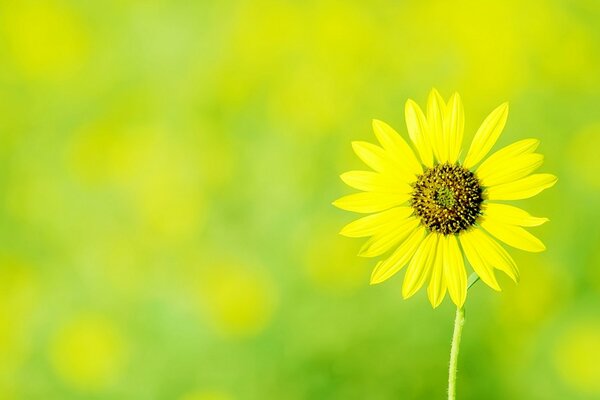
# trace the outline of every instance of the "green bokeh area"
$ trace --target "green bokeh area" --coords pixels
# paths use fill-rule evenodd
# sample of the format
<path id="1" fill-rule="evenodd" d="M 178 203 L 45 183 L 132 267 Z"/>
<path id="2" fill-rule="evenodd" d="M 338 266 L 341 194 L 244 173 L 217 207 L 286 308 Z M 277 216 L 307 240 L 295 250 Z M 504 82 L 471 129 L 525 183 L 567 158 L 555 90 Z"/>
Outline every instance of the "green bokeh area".
<path id="1" fill-rule="evenodd" d="M 488 113 L 505 100 L 511 102 L 507 126 L 496 148 L 527 137 L 540 138 L 545 161 L 541 171 L 558 175 L 558 185 L 535 198 L 517 203 L 534 215 L 550 217 L 550 223 L 532 230 L 548 247 L 541 255 L 511 251 L 522 272 L 519 285 L 499 275 L 503 291 L 499 294 L 479 283 L 468 293 L 466 322 L 459 362 L 458 395 L 460 399 L 600 399 L 600 233 L 598 149 L 600 145 L 600 3 L 596 0 L 502 1 L 346 1 L 147 1 L 3 0 L 0 5 L 0 399 L 168 399 L 193 400 L 295 399 L 444 399 L 454 309 L 449 299 L 433 311 L 423 290 L 406 302 L 400 296 L 403 272 L 380 285 L 368 286 L 375 260 L 356 257 L 362 241 L 339 237 L 338 230 L 356 216 L 333 208 L 331 201 L 352 191 L 339 181 L 339 173 L 363 167 L 351 151 L 351 140 L 373 141 L 371 118 L 383 119 L 404 134 L 404 102 L 410 97 L 422 105 L 433 86 L 446 97 L 459 90 L 464 103 L 467 142 Z"/>

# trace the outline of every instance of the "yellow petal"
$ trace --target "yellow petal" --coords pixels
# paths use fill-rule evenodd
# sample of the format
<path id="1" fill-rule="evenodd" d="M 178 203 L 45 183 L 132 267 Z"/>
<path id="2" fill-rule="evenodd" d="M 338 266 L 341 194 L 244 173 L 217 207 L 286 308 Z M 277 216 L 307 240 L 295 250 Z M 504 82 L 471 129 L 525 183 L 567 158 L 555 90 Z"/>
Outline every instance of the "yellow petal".
<path id="1" fill-rule="evenodd" d="M 404 279 L 402 290 L 402 294 L 405 299 L 410 297 L 420 289 L 424 283 L 429 277 L 432 269 L 436 251 L 438 238 L 439 235 L 431 232 L 422 242 L 410 262 Z"/>
<path id="2" fill-rule="evenodd" d="M 357 156 L 368 166 L 374 170 L 378 172 L 382 172 L 390 169 L 390 163 L 387 157 L 385 152 L 382 148 L 371 143 L 366 142 L 362 141 L 354 141 L 352 144 L 353 149 Z"/>
<path id="3" fill-rule="evenodd" d="M 501 292 L 501 289 L 497 281 L 492 266 L 488 264 L 487 260 L 479 249 L 479 243 L 478 239 L 481 232 L 476 228 L 464 232 L 459 235 L 460 242 L 465 255 L 473 269 L 480 278 L 485 283 L 493 289 Z"/>
<path id="4" fill-rule="evenodd" d="M 492 219 L 483 218 L 480 223 L 483 228 L 498 239 L 511 246 L 520 249 L 531 252 L 540 252 L 545 250 L 544 244 L 536 237 L 521 227 L 509 224 Z"/>
<path id="5" fill-rule="evenodd" d="M 504 248 L 493 239 L 487 235 L 480 229 L 475 229 L 471 235 L 472 241 L 483 260 L 490 268 L 495 268 L 500 270 L 507 274 L 512 279 L 517 282 L 519 278 L 519 272 L 513 259 Z"/>
<path id="6" fill-rule="evenodd" d="M 445 241 L 443 236 L 438 237 L 438 244 L 433 263 L 430 280 L 427 291 L 430 302 L 435 309 L 442 301 L 445 296 L 447 288 L 444 273 L 444 261 L 446 250 Z"/>
<path id="7" fill-rule="evenodd" d="M 390 257 L 383 261 L 380 261 L 372 272 L 370 284 L 375 284 L 380 283 L 388 279 L 403 268 L 413 256 L 425 236 L 425 230 L 421 225 L 409 235 L 409 236 L 392 254 Z"/>
<path id="8" fill-rule="evenodd" d="M 519 208 L 505 204 L 491 203 L 487 203 L 485 206 L 485 215 L 487 219 L 492 219 L 498 221 L 502 221 L 508 224 L 529 227 L 541 225 L 549 220 L 546 218 L 534 217 L 525 211 Z"/>
<path id="9" fill-rule="evenodd" d="M 405 108 L 405 118 L 409 135 L 419 153 L 422 163 L 428 167 L 433 167 L 433 155 L 429 135 L 429 130 L 425 116 L 419 106 L 414 101 L 409 99 L 406 103 Z"/>
<path id="10" fill-rule="evenodd" d="M 348 237 L 361 237 L 372 236 L 379 230 L 389 224 L 394 224 L 407 218 L 413 213 L 413 207 L 396 207 L 385 211 L 367 216 L 354 221 L 345 226 L 340 232 L 341 235 Z"/>
<path id="11" fill-rule="evenodd" d="M 507 251 L 493 239 L 487 235 L 480 229 L 473 229 L 471 236 L 471 240 L 478 252 L 484 263 L 490 267 L 498 269 L 508 275 L 513 281 L 517 282 L 519 279 L 519 271 L 515 262 Z"/>
<path id="12" fill-rule="evenodd" d="M 432 89 L 428 98 L 427 107 L 427 118 L 429 129 L 429 135 L 433 152 L 439 162 L 442 163 L 448 161 L 448 153 L 444 131 L 444 115 L 446 107 L 444 100 L 436 89 Z"/>
<path id="13" fill-rule="evenodd" d="M 535 139 L 525 139 L 511 144 L 495 152 L 490 156 L 478 167 L 477 172 L 480 173 L 486 173 L 488 169 L 494 169 L 494 166 L 500 163 L 502 164 L 511 159 L 520 155 L 533 153 L 539 144 L 539 140 Z"/>
<path id="14" fill-rule="evenodd" d="M 488 187 L 512 182 L 522 178 L 530 174 L 542 165 L 544 157 L 540 154 L 523 154 L 516 157 L 510 158 L 503 162 L 498 162 L 494 164 L 483 165 L 478 169 L 476 174 L 483 186 Z"/>
<path id="15" fill-rule="evenodd" d="M 445 123 L 446 146 L 448 147 L 448 162 L 453 163 L 457 161 L 461 151 L 464 129 L 464 110 L 462 102 L 458 93 L 452 94 L 452 96 L 448 104 Z"/>
<path id="16" fill-rule="evenodd" d="M 393 193 L 412 193 L 412 188 L 409 183 L 398 178 L 371 171 L 349 171 L 340 175 L 340 178 L 349 186 L 359 190 L 372 192 Z"/>
<path id="17" fill-rule="evenodd" d="M 467 289 L 467 276 L 462 253 L 460 249 L 455 235 L 447 235 L 445 238 L 444 273 L 445 278 L 450 296 L 456 306 L 460 308 L 463 306 L 466 299 Z"/>
<path id="18" fill-rule="evenodd" d="M 534 174 L 513 182 L 508 183 L 487 188 L 484 194 L 487 200 L 516 200 L 529 198 L 554 185 L 557 180 L 556 176 L 549 174 Z"/>
<path id="19" fill-rule="evenodd" d="M 504 103 L 498 107 L 485 119 L 475 135 L 463 164 L 464 167 L 469 169 L 483 159 L 491 149 L 500 135 L 505 125 L 508 114 L 508 103 Z"/>
<path id="20" fill-rule="evenodd" d="M 364 257 L 376 257 L 386 252 L 394 246 L 405 239 L 420 224 L 419 220 L 414 217 L 410 217 L 389 226 L 392 228 L 388 230 L 382 230 L 371 237 L 362 247 L 359 253 L 359 256 Z"/>
<path id="21" fill-rule="evenodd" d="M 388 157 L 396 162 L 397 167 L 404 171 L 404 172 L 413 176 L 421 174 L 423 170 L 414 153 L 410 147 L 406 142 L 394 129 L 384 122 L 379 120 L 374 119 L 372 123 L 375 134 L 379 142 L 380 142 L 387 153 Z"/>
<path id="22" fill-rule="evenodd" d="M 487 259 L 489 264 L 500 270 L 506 274 L 515 282 L 519 282 L 519 272 L 515 262 L 508 252 L 498 243 L 494 239 L 484 236 L 489 241 L 483 252 L 484 255 Z"/>
<path id="23" fill-rule="evenodd" d="M 333 202 L 333 205 L 341 209 L 361 213 L 372 213 L 381 211 L 404 204 L 411 196 L 407 194 L 390 193 L 368 192 L 363 192 L 345 196 Z"/>

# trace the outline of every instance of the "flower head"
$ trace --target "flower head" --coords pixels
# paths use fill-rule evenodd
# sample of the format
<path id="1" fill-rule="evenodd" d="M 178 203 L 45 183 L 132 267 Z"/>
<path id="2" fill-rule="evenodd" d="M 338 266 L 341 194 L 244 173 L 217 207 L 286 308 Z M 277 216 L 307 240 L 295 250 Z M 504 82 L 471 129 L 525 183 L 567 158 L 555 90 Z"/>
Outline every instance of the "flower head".
<path id="1" fill-rule="evenodd" d="M 514 260 L 498 241 L 521 250 L 539 252 L 545 249 L 543 243 L 524 228 L 538 226 L 549 220 L 532 216 L 522 209 L 498 202 L 529 198 L 554 185 L 557 179 L 553 174 L 532 173 L 542 165 L 543 155 L 535 153 L 539 140 L 525 139 L 502 148 L 485 159 L 503 130 L 508 116 L 508 103 L 501 104 L 481 124 L 465 156 L 461 157 L 464 127 L 464 111 L 460 97 L 456 92 L 446 103 L 434 88 L 429 95 L 425 114 L 413 100 L 406 101 L 405 116 L 409 136 L 418 156 L 395 130 L 382 121 L 373 120 L 373 129 L 381 146 L 365 142 L 352 142 L 354 152 L 372 170 L 346 172 L 340 176 L 346 184 L 363 192 L 345 196 L 335 201 L 334 205 L 345 210 L 369 214 L 345 226 L 340 234 L 350 237 L 370 237 L 358 254 L 367 257 L 388 256 L 377 263 L 371 277 L 371 284 L 383 282 L 408 265 L 402 289 L 403 298 L 411 297 L 428 281 L 428 296 L 433 307 L 438 307 L 448 291 L 453 302 L 460 308 L 465 302 L 467 290 L 467 276 L 463 254 L 480 279 L 494 289 L 500 291 L 494 269 L 502 271 L 516 282 L 520 276 Z"/>

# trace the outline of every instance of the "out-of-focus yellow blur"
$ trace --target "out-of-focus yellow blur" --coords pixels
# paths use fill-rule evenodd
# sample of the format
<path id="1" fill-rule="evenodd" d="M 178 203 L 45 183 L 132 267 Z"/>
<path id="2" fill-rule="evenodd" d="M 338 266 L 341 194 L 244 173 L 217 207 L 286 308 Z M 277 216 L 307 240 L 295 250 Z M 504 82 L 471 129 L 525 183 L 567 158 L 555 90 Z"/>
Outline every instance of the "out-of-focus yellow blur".
<path id="1" fill-rule="evenodd" d="M 529 137 L 541 138 L 546 170 L 560 176 L 555 188 L 521 205 L 535 215 L 548 216 L 552 222 L 536 230 L 549 249 L 539 256 L 513 251 L 523 274 L 519 286 L 504 280 L 502 294 L 479 285 L 470 292 L 459 371 L 459 399 L 600 399 L 600 266 L 599 233 L 600 61 L 600 3 L 595 0 L 516 1 L 297 1 L 5 0 L 0 3 L 0 387 L 0 399 L 180 399 L 184 400 L 305 399 L 444 399 L 453 308 L 449 301 L 433 311 L 422 293 L 407 302 L 400 298 L 401 275 L 379 286 L 368 286 L 373 261 L 355 257 L 361 243 L 336 234 L 353 216 L 333 208 L 330 201 L 347 192 L 337 175 L 361 165 L 351 152 L 350 140 L 371 140 L 370 119 L 383 119 L 404 133 L 403 105 L 408 96 L 421 103 L 434 85 L 446 96 L 459 90 L 465 102 L 467 141 L 487 113 L 506 99 L 512 104 L 508 124 L 498 145 Z"/>

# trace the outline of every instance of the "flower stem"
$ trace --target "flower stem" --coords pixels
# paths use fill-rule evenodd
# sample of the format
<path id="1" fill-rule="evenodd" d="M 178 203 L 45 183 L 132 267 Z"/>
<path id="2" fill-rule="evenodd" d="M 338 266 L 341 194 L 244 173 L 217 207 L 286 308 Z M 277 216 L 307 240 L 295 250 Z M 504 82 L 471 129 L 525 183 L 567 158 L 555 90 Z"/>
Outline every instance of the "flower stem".
<path id="1" fill-rule="evenodd" d="M 451 347 L 449 368 L 448 389 L 448 400 L 456 400 L 456 378 L 457 372 L 458 356 L 462 332 L 465 319 L 465 311 L 464 306 L 457 309 L 455 319 L 453 335 Z M 479 276 L 474 272 L 468 277 L 467 286 L 467 291 L 480 280 Z"/>
<path id="2" fill-rule="evenodd" d="M 452 341 L 450 356 L 448 388 L 448 400 L 456 400 L 456 381 L 458 357 L 460 343 L 465 317 L 464 307 L 461 308 L 457 308 L 455 319 L 453 336 Z"/>

